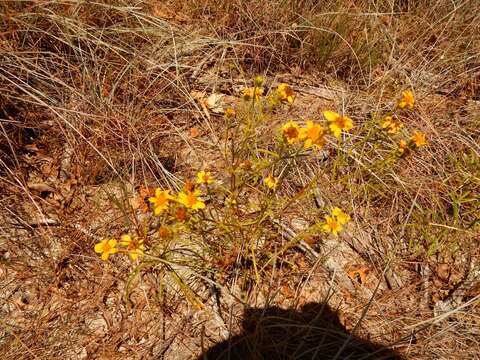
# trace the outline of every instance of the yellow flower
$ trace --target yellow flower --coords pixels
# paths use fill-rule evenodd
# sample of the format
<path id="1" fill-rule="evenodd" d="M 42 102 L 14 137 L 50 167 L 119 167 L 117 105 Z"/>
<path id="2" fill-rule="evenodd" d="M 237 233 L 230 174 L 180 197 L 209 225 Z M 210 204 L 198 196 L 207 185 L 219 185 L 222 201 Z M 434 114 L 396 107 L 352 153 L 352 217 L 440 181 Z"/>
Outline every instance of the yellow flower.
<path id="1" fill-rule="evenodd" d="M 332 216 L 335 217 L 340 224 L 343 225 L 350 221 L 350 216 L 342 211 L 340 208 L 336 207 L 332 209 Z"/>
<path id="2" fill-rule="evenodd" d="M 281 130 L 284 141 L 288 143 L 288 144 L 292 144 L 298 141 L 300 133 L 300 129 L 297 123 L 291 120 L 290 121 L 283 125 Z"/>
<path id="3" fill-rule="evenodd" d="M 251 87 L 243 89 L 242 93 L 244 100 L 249 101 L 253 99 L 253 97 L 255 101 L 259 101 L 263 92 L 263 88 L 257 87 Z"/>
<path id="4" fill-rule="evenodd" d="M 310 120 L 306 121 L 306 127 L 300 130 L 300 139 L 305 140 L 304 144 L 304 148 L 308 149 L 313 145 L 320 149 L 324 145 L 325 141 L 324 137 L 325 129 L 319 125 Z"/>
<path id="5" fill-rule="evenodd" d="M 224 114 L 226 118 L 232 118 L 236 116 L 236 113 L 234 109 L 232 108 L 228 108 L 226 109 Z"/>
<path id="6" fill-rule="evenodd" d="M 144 239 L 133 236 L 133 237 L 127 234 L 123 234 L 121 238 L 120 244 L 126 248 L 128 252 L 130 257 L 132 260 L 136 260 L 138 257 L 143 255 L 145 249 L 144 244 Z"/>
<path id="7" fill-rule="evenodd" d="M 101 259 L 105 261 L 108 260 L 109 256 L 118 252 L 118 249 L 116 248 L 117 242 L 117 240 L 113 239 L 105 239 L 95 245 L 94 250 L 97 253 L 101 254 Z"/>
<path id="8" fill-rule="evenodd" d="M 411 138 L 411 140 L 415 145 L 418 148 L 423 146 L 427 144 L 427 141 L 424 133 L 419 132 L 415 131 Z"/>
<path id="9" fill-rule="evenodd" d="M 337 139 L 340 138 L 342 130 L 348 131 L 353 128 L 353 122 L 350 118 L 346 116 L 342 116 L 335 112 L 331 111 L 324 111 L 323 114 L 329 123 L 329 127 L 331 131 Z"/>
<path id="10" fill-rule="evenodd" d="M 415 100 L 414 97 L 413 93 L 411 90 L 407 90 L 402 92 L 402 97 L 399 101 L 398 103 L 398 107 L 402 109 L 406 107 L 413 109 Z"/>
<path id="11" fill-rule="evenodd" d="M 151 197 L 148 199 L 151 204 L 152 202 L 154 209 L 154 215 L 158 215 L 165 210 L 168 209 L 169 200 L 173 200 L 174 198 L 170 193 L 169 194 L 170 190 L 161 190 L 160 188 L 156 188 L 155 193 L 155 197 Z"/>
<path id="12" fill-rule="evenodd" d="M 330 216 L 326 215 L 328 216 L 325 216 L 326 223 L 323 225 L 323 229 L 324 231 L 332 233 L 335 236 L 337 236 L 338 232 L 340 232 L 342 228 L 342 226 L 339 221 L 334 218 L 335 217 Z"/>
<path id="13" fill-rule="evenodd" d="M 179 202 L 186 207 L 195 210 L 201 209 L 205 208 L 205 204 L 202 199 L 197 196 L 201 195 L 199 190 L 195 190 L 193 191 L 183 191 L 178 194 L 178 202 Z"/>
<path id="14" fill-rule="evenodd" d="M 406 154 L 406 153 L 408 149 L 408 145 L 406 141 L 402 139 L 401 141 L 400 139 L 399 145 L 397 150 L 401 155 Z"/>
<path id="15" fill-rule="evenodd" d="M 283 83 L 279 84 L 276 90 L 278 98 L 283 102 L 293 103 L 295 97 L 293 89 L 287 84 L 286 83 Z"/>
<path id="16" fill-rule="evenodd" d="M 389 134 L 394 134 L 398 132 L 403 126 L 401 123 L 393 119 L 392 116 L 386 116 L 384 120 L 381 125 L 382 129 L 383 129 Z"/>
<path id="17" fill-rule="evenodd" d="M 273 176 L 274 175 L 270 174 L 265 178 L 264 179 L 264 183 L 268 188 L 272 189 L 272 190 L 276 188 L 278 184 L 278 178 Z"/>
<path id="18" fill-rule="evenodd" d="M 210 172 L 202 170 L 203 171 L 198 172 L 196 176 L 197 178 L 196 183 L 199 184 L 209 184 L 213 183 L 214 179 Z"/>

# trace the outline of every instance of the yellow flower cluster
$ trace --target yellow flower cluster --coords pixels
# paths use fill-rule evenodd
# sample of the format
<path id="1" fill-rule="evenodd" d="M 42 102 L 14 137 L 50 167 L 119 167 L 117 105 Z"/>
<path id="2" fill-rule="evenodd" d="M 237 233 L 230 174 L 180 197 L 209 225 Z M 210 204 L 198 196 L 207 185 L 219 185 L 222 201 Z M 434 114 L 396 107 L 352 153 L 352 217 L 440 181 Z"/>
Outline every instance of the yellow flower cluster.
<path id="1" fill-rule="evenodd" d="M 155 196 L 148 199 L 153 206 L 155 215 L 159 215 L 169 208 L 169 204 L 170 200 L 178 203 L 184 206 L 188 209 L 197 210 L 205 208 L 205 204 L 200 196 L 201 196 L 201 190 L 193 188 L 192 184 L 187 185 L 175 198 L 175 196 L 170 195 L 170 190 L 162 190 L 158 187 L 155 191 Z M 200 185 L 203 184 L 208 185 L 213 183 L 214 179 L 210 172 L 202 170 L 196 174 L 196 183 Z"/>
<path id="2" fill-rule="evenodd" d="M 105 261 L 108 260 L 109 256 L 114 254 L 118 252 L 117 245 L 117 240 L 115 239 L 106 239 L 101 241 L 94 246 L 94 251 L 97 253 L 101 254 L 101 259 Z"/>
<path id="3" fill-rule="evenodd" d="M 144 243 L 144 239 L 137 236 L 132 236 L 128 234 L 123 234 L 121 238 L 120 244 L 124 247 L 125 247 L 130 256 L 131 260 L 136 260 L 139 256 L 143 256 L 144 250 L 145 250 Z"/>
<path id="4" fill-rule="evenodd" d="M 342 229 L 343 225 L 350 221 L 350 216 L 337 207 L 332 209 L 331 215 L 325 215 L 325 223 L 322 227 L 324 231 L 331 233 L 336 237 Z"/>
<path id="5" fill-rule="evenodd" d="M 400 140 L 395 151 L 396 155 L 402 157 L 406 157 L 412 151 L 428 144 L 427 142 L 425 134 L 421 132 L 415 131 L 408 140 L 404 139 Z M 381 129 L 388 134 L 393 135 L 399 132 L 403 128 L 403 124 L 393 117 L 393 115 L 387 115 L 380 123 Z M 415 103 L 415 99 L 412 90 L 406 90 L 402 92 L 402 96 L 397 104 L 398 108 L 402 109 L 406 108 L 413 109 Z"/>
<path id="6" fill-rule="evenodd" d="M 196 210 L 203 209 L 205 208 L 205 204 L 201 198 L 199 197 L 201 194 L 200 190 L 184 190 L 178 194 L 177 201 L 184 206 L 189 209 Z"/>
<path id="7" fill-rule="evenodd" d="M 137 236 L 132 236 L 128 234 L 121 235 L 120 243 L 115 239 L 106 239 L 101 241 L 94 246 L 94 252 L 101 254 L 101 259 L 107 262 L 109 256 L 121 251 L 127 252 L 132 260 L 136 260 L 139 256 L 143 256 L 144 250 L 145 250 L 144 243 L 144 239 L 140 238 Z M 118 247 L 119 244 L 121 248 Z"/>
<path id="8" fill-rule="evenodd" d="M 274 91 L 270 92 L 267 99 L 269 104 L 274 107 L 282 103 L 293 104 L 295 99 L 295 95 L 294 91 L 290 85 L 285 83 L 280 83 Z M 242 91 L 242 99 L 248 102 L 251 101 L 257 102 L 260 101 L 264 91 L 263 87 L 264 79 L 262 76 L 259 75 L 254 78 L 254 86 L 245 88 Z"/>
<path id="9" fill-rule="evenodd" d="M 400 140 L 397 150 L 398 154 L 402 157 L 406 156 L 410 153 L 410 149 L 411 150 L 417 149 L 426 145 L 427 145 L 426 135 L 425 134 L 421 132 L 415 131 L 411 137 L 410 138 L 408 142 L 404 139 Z"/>
<path id="10" fill-rule="evenodd" d="M 197 211 L 206 207 L 204 200 L 201 197 L 201 190 L 195 188 L 191 182 L 187 181 L 183 190 L 179 192 L 176 196 L 172 195 L 169 190 L 155 189 L 154 196 L 148 198 L 149 203 L 152 205 L 153 214 L 157 216 L 169 211 L 170 217 L 179 223 L 184 222 L 187 218 L 188 211 Z M 119 243 L 116 239 L 105 239 L 94 245 L 94 251 L 101 255 L 101 259 L 105 261 L 112 255 L 118 252 L 127 252 L 133 261 L 144 255 L 145 248 L 144 239 L 135 235 L 125 234 L 121 236 Z M 196 174 L 196 183 L 201 186 L 202 185 L 208 186 L 214 182 L 214 178 L 209 171 L 202 170 Z M 168 228 L 161 226 L 160 237 Z M 176 206 L 172 206 L 171 203 L 176 203 Z"/>
<path id="11" fill-rule="evenodd" d="M 425 134 L 420 132 L 415 131 L 410 140 L 413 145 L 415 145 L 415 147 L 419 148 L 427 144 L 427 142 Z"/>
<path id="12" fill-rule="evenodd" d="M 304 141 L 303 145 L 305 149 L 311 148 L 313 146 L 317 148 L 323 147 L 325 143 L 325 139 L 326 129 L 320 125 L 310 120 L 307 119 L 305 127 L 301 128 L 295 121 L 290 120 L 281 127 L 281 134 L 284 141 L 285 142 L 290 145 L 294 144 L 300 141 Z M 342 130 L 347 131 L 353 128 L 353 122 L 349 117 L 340 115 L 332 111 L 324 111 L 323 114 L 329 123 L 329 128 L 335 137 L 339 138 L 341 134 Z"/>
<path id="13" fill-rule="evenodd" d="M 398 148 L 397 150 L 400 155 L 407 155 L 405 154 L 409 151 L 408 147 L 408 143 L 403 139 L 401 139 L 399 143 Z"/>

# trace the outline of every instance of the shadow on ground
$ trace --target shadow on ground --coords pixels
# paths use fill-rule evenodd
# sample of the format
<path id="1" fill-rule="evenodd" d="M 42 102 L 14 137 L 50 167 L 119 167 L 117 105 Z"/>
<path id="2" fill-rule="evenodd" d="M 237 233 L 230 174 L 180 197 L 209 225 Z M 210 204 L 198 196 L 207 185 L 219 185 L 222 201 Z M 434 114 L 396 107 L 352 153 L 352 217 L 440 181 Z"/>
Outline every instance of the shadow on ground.
<path id="1" fill-rule="evenodd" d="M 243 329 L 242 333 L 216 345 L 204 352 L 197 360 L 252 360 L 307 359 L 377 359 L 401 359 L 400 355 L 391 350 L 376 344 L 362 340 L 351 335 L 340 323 L 337 315 L 327 305 L 318 303 L 308 303 L 299 310 L 283 310 L 277 307 L 273 307 L 262 309 L 250 309 L 245 312 L 245 318 L 242 325 Z"/>

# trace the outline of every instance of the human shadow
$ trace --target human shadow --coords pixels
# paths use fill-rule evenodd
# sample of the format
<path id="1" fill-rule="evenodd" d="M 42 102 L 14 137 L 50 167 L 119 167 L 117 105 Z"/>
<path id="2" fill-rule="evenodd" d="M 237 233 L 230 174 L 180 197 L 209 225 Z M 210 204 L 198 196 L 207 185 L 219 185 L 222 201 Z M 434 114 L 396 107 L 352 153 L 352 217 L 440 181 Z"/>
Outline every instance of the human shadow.
<path id="1" fill-rule="evenodd" d="M 340 322 L 336 313 L 325 304 L 317 303 L 308 303 L 299 310 L 284 310 L 277 307 L 246 309 L 242 327 L 242 333 L 218 344 L 205 351 L 197 360 L 268 360 L 301 359 L 376 359 L 403 359 L 400 355 L 392 350 L 379 345 L 358 338 L 350 334 Z"/>

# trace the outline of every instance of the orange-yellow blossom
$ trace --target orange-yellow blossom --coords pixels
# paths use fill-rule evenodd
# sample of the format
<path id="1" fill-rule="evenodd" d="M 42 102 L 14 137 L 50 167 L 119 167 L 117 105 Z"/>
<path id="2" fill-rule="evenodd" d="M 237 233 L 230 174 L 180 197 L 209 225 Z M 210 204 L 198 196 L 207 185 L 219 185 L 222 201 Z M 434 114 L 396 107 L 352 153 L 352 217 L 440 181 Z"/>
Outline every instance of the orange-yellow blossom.
<path id="1" fill-rule="evenodd" d="M 183 191 L 179 193 L 177 199 L 179 203 L 190 209 L 195 210 L 203 209 L 205 208 L 205 204 L 201 198 L 199 198 L 200 194 L 201 194 L 199 190 L 194 190 L 192 191 Z"/>
<path id="2" fill-rule="evenodd" d="M 323 111 L 323 115 L 329 123 L 329 129 L 334 135 L 337 139 L 341 137 L 342 130 L 347 131 L 351 130 L 353 127 L 353 121 L 349 117 L 341 115 L 335 112 L 326 110 L 328 111 Z"/>
<path id="3" fill-rule="evenodd" d="M 278 98 L 283 102 L 293 103 L 295 97 L 293 89 L 287 84 L 286 83 L 283 83 L 279 84 L 276 90 Z"/>
<path id="4" fill-rule="evenodd" d="M 313 146 L 320 148 L 325 144 L 325 130 L 321 125 L 317 124 L 310 120 L 306 121 L 306 127 L 300 130 L 300 139 L 304 140 L 304 148 L 307 149 Z"/>
<path id="5" fill-rule="evenodd" d="M 402 98 L 400 99 L 398 103 L 398 107 L 402 109 L 404 108 L 408 108 L 413 109 L 415 101 L 413 93 L 411 90 L 406 90 L 402 92 Z"/>
<path id="6" fill-rule="evenodd" d="M 116 248 L 117 244 L 117 240 L 113 239 L 105 239 L 95 245 L 94 250 L 97 253 L 101 254 L 101 259 L 105 261 L 108 260 L 109 256 L 118 252 L 118 249 Z"/>
<path id="7" fill-rule="evenodd" d="M 170 200 L 174 200 L 174 196 L 170 195 L 170 190 L 161 190 L 160 188 L 156 188 L 155 192 L 155 196 L 148 199 L 151 204 L 152 202 L 154 209 L 154 214 L 157 215 L 168 209 L 169 203 Z"/>
<path id="8" fill-rule="evenodd" d="M 282 136 L 285 142 L 289 144 L 293 144 L 299 140 L 300 132 L 300 128 L 297 123 L 291 120 L 290 121 L 283 125 L 281 129 Z"/>
<path id="9" fill-rule="evenodd" d="M 139 238 L 136 236 L 132 236 L 128 234 L 125 234 L 121 236 L 120 243 L 123 247 L 125 247 L 128 252 L 130 257 L 132 260 L 136 260 L 138 257 L 143 255 L 145 248 L 144 244 L 144 240 L 143 238 Z"/>

